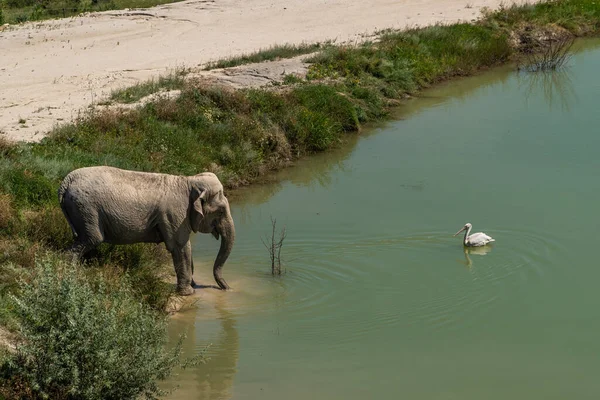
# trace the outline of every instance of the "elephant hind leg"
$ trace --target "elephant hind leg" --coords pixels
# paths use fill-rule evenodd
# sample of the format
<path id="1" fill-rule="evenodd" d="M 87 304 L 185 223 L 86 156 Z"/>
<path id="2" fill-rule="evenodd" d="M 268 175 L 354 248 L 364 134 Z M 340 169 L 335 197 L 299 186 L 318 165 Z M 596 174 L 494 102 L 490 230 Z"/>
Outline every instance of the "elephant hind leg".
<path id="1" fill-rule="evenodd" d="M 72 231 L 74 239 L 74 243 L 67 251 L 73 254 L 74 261 L 78 261 L 84 255 L 104 241 L 104 237 L 101 231 L 99 217 L 96 211 L 83 210 L 75 206 L 70 202 L 70 198 L 66 195 L 61 203 L 61 207 L 67 221 Z"/>
<path id="2" fill-rule="evenodd" d="M 82 240 L 81 236 L 78 236 L 73 244 L 67 251 L 72 254 L 72 259 L 74 263 L 79 261 L 84 255 L 101 243 L 101 241 Z"/>
<path id="3" fill-rule="evenodd" d="M 98 228 L 92 224 L 92 226 L 86 227 L 85 226 L 76 233 L 75 239 L 73 244 L 68 250 L 73 256 L 73 261 L 78 261 L 84 256 L 91 250 L 95 248 L 104 241 L 104 239 Z"/>

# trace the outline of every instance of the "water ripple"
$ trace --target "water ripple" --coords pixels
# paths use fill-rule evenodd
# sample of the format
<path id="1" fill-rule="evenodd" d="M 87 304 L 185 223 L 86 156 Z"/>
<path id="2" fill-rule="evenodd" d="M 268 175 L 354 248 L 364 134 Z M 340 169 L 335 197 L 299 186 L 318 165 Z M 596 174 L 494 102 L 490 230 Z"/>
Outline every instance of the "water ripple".
<path id="1" fill-rule="evenodd" d="M 293 319 L 297 333 L 310 338 L 334 334 L 339 335 L 338 344 L 373 334 L 378 330 L 425 325 L 437 330 L 465 329 L 491 310 L 498 301 L 513 295 L 531 283 L 554 275 L 548 271 L 552 258 L 563 250 L 559 240 L 552 236 L 531 231 L 506 229 L 489 232 L 498 242 L 484 248 L 464 249 L 459 239 L 444 231 L 429 231 L 394 237 L 384 235 L 363 237 L 359 233 L 349 232 L 329 236 L 325 234 L 291 239 L 285 243 L 285 255 L 289 260 L 289 271 L 281 281 L 282 308 L 288 321 Z M 243 251 L 250 261 L 259 255 L 264 258 L 264 249 L 256 250 L 248 247 L 237 251 Z"/>

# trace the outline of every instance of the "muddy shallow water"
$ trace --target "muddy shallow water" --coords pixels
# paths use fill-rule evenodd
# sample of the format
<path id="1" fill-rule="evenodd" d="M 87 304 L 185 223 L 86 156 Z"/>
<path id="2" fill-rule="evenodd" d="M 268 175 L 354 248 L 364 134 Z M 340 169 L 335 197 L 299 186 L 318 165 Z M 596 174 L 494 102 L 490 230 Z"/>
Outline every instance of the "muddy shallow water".
<path id="1" fill-rule="evenodd" d="M 600 320 L 597 284 L 600 276 L 596 254 L 600 197 L 599 65 L 600 41 L 586 41 L 565 72 L 545 75 L 520 74 L 507 67 L 431 89 L 402 107 L 397 119 L 331 153 L 311 158 L 281 173 L 279 183 L 246 189 L 233 205 L 238 240 L 223 275 L 235 289 L 234 293 L 202 290 L 194 306 L 174 317 L 170 326 L 173 339 L 186 330 L 185 351 L 194 355 L 207 347 L 208 364 L 178 372 L 164 387 L 180 386 L 169 399 L 334 399 L 397 398 L 420 399 L 596 399 L 600 394 Z M 261 241 L 269 233 L 271 215 L 289 232 L 282 253 L 288 273 L 281 278 L 270 277 L 268 255 Z M 219 243 L 205 235 L 197 235 L 193 244 L 197 275 L 202 283 L 212 283 L 210 267 Z M 451 236 L 467 222 L 497 239 L 491 247 L 464 251 L 460 238 Z"/>

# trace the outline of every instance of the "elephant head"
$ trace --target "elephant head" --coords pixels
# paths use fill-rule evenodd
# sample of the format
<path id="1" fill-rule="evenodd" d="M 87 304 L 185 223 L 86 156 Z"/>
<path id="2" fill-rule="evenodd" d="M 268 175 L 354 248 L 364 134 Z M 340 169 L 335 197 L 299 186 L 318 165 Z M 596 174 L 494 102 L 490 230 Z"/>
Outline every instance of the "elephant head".
<path id="1" fill-rule="evenodd" d="M 228 285 L 222 277 L 222 269 L 231 252 L 235 239 L 235 228 L 228 201 L 224 194 L 223 187 L 217 177 L 212 173 L 203 173 L 189 177 L 190 195 L 190 221 L 191 229 L 195 232 L 210 233 L 217 239 L 221 239 L 220 248 L 214 263 L 213 272 L 214 278 L 221 289 L 229 289 Z"/>

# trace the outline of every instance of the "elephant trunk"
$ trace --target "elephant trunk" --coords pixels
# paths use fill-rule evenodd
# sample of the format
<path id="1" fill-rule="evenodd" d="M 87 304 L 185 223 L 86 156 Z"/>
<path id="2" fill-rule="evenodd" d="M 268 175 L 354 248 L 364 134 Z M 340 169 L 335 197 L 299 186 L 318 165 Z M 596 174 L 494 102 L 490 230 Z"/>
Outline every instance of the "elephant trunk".
<path id="1" fill-rule="evenodd" d="M 213 272 L 214 278 L 219 287 L 223 290 L 227 290 L 231 288 L 222 277 L 222 269 L 232 250 L 235 239 L 235 229 L 232 217 L 228 211 L 226 216 L 222 219 L 216 228 L 221 237 L 220 248 L 214 263 Z"/>

